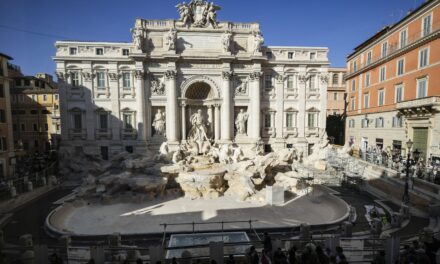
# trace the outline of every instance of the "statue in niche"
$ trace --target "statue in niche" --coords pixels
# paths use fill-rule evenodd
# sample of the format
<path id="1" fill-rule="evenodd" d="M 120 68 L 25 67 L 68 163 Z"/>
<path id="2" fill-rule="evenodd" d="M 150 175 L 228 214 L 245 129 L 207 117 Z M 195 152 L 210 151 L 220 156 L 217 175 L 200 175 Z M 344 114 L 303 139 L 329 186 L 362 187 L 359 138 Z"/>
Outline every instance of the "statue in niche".
<path id="1" fill-rule="evenodd" d="M 240 109 L 240 111 L 237 116 L 235 122 L 235 123 L 237 130 L 237 135 L 246 135 L 246 121 L 247 121 L 249 116 L 247 112 L 243 112 L 245 111 L 242 109 Z"/>
<path id="2" fill-rule="evenodd" d="M 230 31 L 225 31 L 225 32 L 222 36 L 222 42 L 223 52 L 226 53 L 230 52 L 231 40 L 232 35 Z"/>
<path id="3" fill-rule="evenodd" d="M 161 136 L 165 134 L 165 115 L 159 108 L 156 113 L 152 124 L 155 130 L 155 135 L 159 135 Z"/>
<path id="4" fill-rule="evenodd" d="M 170 29 L 166 36 L 165 41 L 166 46 L 168 50 L 175 50 L 176 47 L 175 46 L 177 38 L 177 33 L 176 29 L 172 28 L 170 28 Z"/>
<path id="5" fill-rule="evenodd" d="M 143 32 L 142 28 L 138 27 L 136 27 L 131 30 L 131 31 L 133 35 L 133 43 L 135 47 L 136 50 L 142 50 L 143 48 Z"/>
<path id="6" fill-rule="evenodd" d="M 204 118 L 202 114 L 202 110 L 198 109 L 196 113 L 193 114 L 190 118 L 190 122 L 192 126 L 188 134 L 188 139 L 190 142 L 194 142 L 196 143 L 198 148 L 198 152 L 201 153 L 203 149 L 204 149 L 206 144 L 205 143 L 209 144 L 209 139 L 207 136 L 207 125 Z"/>
<path id="7" fill-rule="evenodd" d="M 162 81 L 154 79 L 151 82 L 151 90 L 153 95 L 164 95 L 165 91 L 165 85 Z"/>
<path id="8" fill-rule="evenodd" d="M 253 50 L 253 54 L 256 55 L 261 53 L 261 48 L 264 42 L 264 39 L 260 31 L 255 31 L 253 34 L 253 45 L 254 43 Z"/>

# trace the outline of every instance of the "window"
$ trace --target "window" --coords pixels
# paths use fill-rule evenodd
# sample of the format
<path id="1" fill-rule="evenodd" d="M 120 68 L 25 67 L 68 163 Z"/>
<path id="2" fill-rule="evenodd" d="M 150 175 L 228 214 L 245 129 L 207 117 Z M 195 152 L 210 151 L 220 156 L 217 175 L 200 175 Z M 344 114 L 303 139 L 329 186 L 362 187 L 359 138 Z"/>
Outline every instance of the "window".
<path id="1" fill-rule="evenodd" d="M 75 86 L 76 87 L 80 85 L 79 74 L 80 73 L 76 71 L 72 71 L 74 72 L 71 72 L 71 82 L 72 86 Z"/>
<path id="2" fill-rule="evenodd" d="M 315 52 L 311 52 L 310 55 L 310 60 L 315 60 L 316 58 L 316 53 Z"/>
<path id="3" fill-rule="evenodd" d="M 372 51 L 369 51 L 367 54 L 366 64 L 369 65 L 372 61 Z"/>
<path id="4" fill-rule="evenodd" d="M 350 119 L 349 122 L 349 128 L 354 128 L 355 126 L 355 120 L 354 119 Z"/>
<path id="5" fill-rule="evenodd" d="M 333 94 L 333 100 L 336 101 L 338 100 L 338 95 L 335 91 Z"/>
<path id="6" fill-rule="evenodd" d="M 18 78 L 15 82 L 16 87 L 17 86 L 21 86 L 21 80 L 19 79 Z"/>
<path id="7" fill-rule="evenodd" d="M 264 116 L 264 127 L 266 128 L 270 128 L 271 126 L 271 115 L 270 113 L 266 113 Z"/>
<path id="8" fill-rule="evenodd" d="M 26 131 L 26 128 L 24 123 L 22 123 L 21 126 L 21 131 Z"/>
<path id="9" fill-rule="evenodd" d="M 2 84 L 0 84 L 0 98 L 3 98 L 4 96 L 4 85 Z"/>
<path id="10" fill-rule="evenodd" d="M 351 90 L 354 91 L 356 90 L 356 80 L 354 79 L 353 78 L 351 86 Z"/>
<path id="11" fill-rule="evenodd" d="M 13 126 L 13 131 L 17 131 L 18 129 L 17 124 L 14 123 Z"/>
<path id="12" fill-rule="evenodd" d="M 99 128 L 102 129 L 108 129 L 108 114 L 106 113 L 102 113 L 100 114 L 99 115 Z"/>
<path id="13" fill-rule="evenodd" d="M 334 85 L 338 85 L 339 83 L 339 74 L 335 73 L 334 75 L 333 73 L 332 80 L 332 84 Z"/>
<path id="14" fill-rule="evenodd" d="M 380 68 L 380 80 L 381 82 L 385 81 L 386 77 L 386 67 L 384 66 Z"/>
<path id="15" fill-rule="evenodd" d="M 38 111 L 34 109 L 35 110 L 30 110 L 30 114 L 34 115 L 38 114 Z"/>
<path id="16" fill-rule="evenodd" d="M 266 52 L 266 56 L 268 59 L 272 59 L 273 57 L 273 56 L 272 52 L 268 51 Z"/>
<path id="17" fill-rule="evenodd" d="M 24 84 L 26 86 L 30 86 L 30 80 L 29 79 L 25 79 Z"/>
<path id="18" fill-rule="evenodd" d="M 73 116 L 73 128 L 76 129 L 82 129 L 82 114 L 78 112 L 79 113 L 74 113 Z"/>
<path id="19" fill-rule="evenodd" d="M 382 117 L 378 117 L 380 118 L 376 118 L 376 128 L 384 127 L 384 118 Z"/>
<path id="20" fill-rule="evenodd" d="M 33 131 L 38 131 L 38 125 L 34 123 L 33 126 Z"/>
<path id="21" fill-rule="evenodd" d="M 308 123 L 307 123 L 309 128 L 314 128 L 316 126 L 315 123 L 315 117 L 316 113 L 308 113 Z"/>
<path id="22" fill-rule="evenodd" d="M 57 94 L 54 95 L 54 100 L 58 100 L 59 99 L 59 95 Z"/>
<path id="23" fill-rule="evenodd" d="M 131 83 L 130 74 L 129 72 L 125 72 L 122 74 L 123 88 L 125 88 L 126 89 L 131 87 Z"/>
<path id="24" fill-rule="evenodd" d="M 378 92 L 378 104 L 379 106 L 383 106 L 384 104 L 385 97 L 385 93 L 384 89 L 380 89 Z"/>
<path id="25" fill-rule="evenodd" d="M 124 56 L 128 56 L 129 54 L 129 49 L 122 49 L 122 55 Z"/>
<path id="26" fill-rule="evenodd" d="M 0 144 L 1 144 L 0 148 L 2 151 L 6 151 L 7 149 L 7 141 L 6 137 L 1 137 L 1 139 Z M 2 170 L 4 169 L 2 168 L 1 168 Z"/>
<path id="27" fill-rule="evenodd" d="M 427 78 L 425 77 L 423 78 L 417 79 L 417 98 L 422 98 L 427 96 Z"/>
<path id="28" fill-rule="evenodd" d="M 51 113 L 47 110 L 45 109 L 40 112 L 44 115 L 50 114 Z"/>
<path id="29" fill-rule="evenodd" d="M 424 48 L 419 51 L 419 68 L 422 68 L 427 66 L 428 64 L 428 48 Z"/>
<path id="30" fill-rule="evenodd" d="M 294 53 L 292 52 L 288 52 L 288 59 L 293 59 L 294 55 Z"/>
<path id="31" fill-rule="evenodd" d="M 382 58 L 387 56 L 388 48 L 388 42 L 385 42 L 382 44 L 381 55 Z"/>
<path id="32" fill-rule="evenodd" d="M 271 89 L 272 87 L 272 75 L 268 74 L 266 74 L 265 77 L 265 88 L 267 89 Z"/>
<path id="33" fill-rule="evenodd" d="M 392 120 L 392 127 L 402 127 L 403 125 L 403 117 L 399 116 L 394 116 Z"/>
<path id="34" fill-rule="evenodd" d="M 70 55 L 76 55 L 77 53 L 77 48 L 75 47 L 70 47 L 69 52 Z"/>
<path id="35" fill-rule="evenodd" d="M 369 124 L 369 120 L 367 118 L 363 118 L 365 119 L 362 119 L 361 126 L 363 128 L 368 128 Z"/>
<path id="36" fill-rule="evenodd" d="M 312 75 L 309 77 L 309 81 L 308 85 L 310 90 L 314 90 L 316 87 L 316 75 Z"/>
<path id="37" fill-rule="evenodd" d="M 103 49 L 101 48 L 96 48 L 96 55 L 103 55 Z"/>
<path id="38" fill-rule="evenodd" d="M 47 95 L 44 94 L 43 97 L 43 101 L 47 101 Z"/>
<path id="39" fill-rule="evenodd" d="M 422 25 L 423 23 L 422 37 L 426 36 L 431 33 L 431 29 L 432 23 L 431 14 L 423 18 L 423 22 Z"/>
<path id="40" fill-rule="evenodd" d="M 123 121 L 124 129 L 133 129 L 133 125 L 132 114 L 130 113 L 124 113 L 123 116 Z"/>
<path id="41" fill-rule="evenodd" d="M 105 78 L 105 72 L 101 71 L 97 72 L 97 88 L 100 89 L 105 88 L 105 83 L 106 85 Z"/>
<path id="42" fill-rule="evenodd" d="M 365 76 L 365 87 L 369 87 L 370 85 L 370 73 L 367 73 Z"/>
<path id="43" fill-rule="evenodd" d="M 395 86 L 395 103 L 398 103 L 403 101 L 403 84 L 399 84 Z"/>
<path id="44" fill-rule="evenodd" d="M 19 94 L 18 97 L 18 101 L 20 102 L 24 102 L 24 95 L 23 94 Z"/>
<path id="45" fill-rule="evenodd" d="M 405 61 L 403 57 L 401 60 L 400 58 L 397 62 L 397 76 L 399 76 L 403 74 L 404 72 L 404 67 Z"/>
<path id="46" fill-rule="evenodd" d="M 352 67 L 354 72 L 355 71 L 357 70 L 357 61 L 355 61 L 357 60 L 353 61 L 352 65 L 353 63 L 353 67 Z"/>
<path id="47" fill-rule="evenodd" d="M 400 32 L 400 48 L 402 48 L 406 46 L 407 40 L 407 29 L 406 29 Z"/>
<path id="48" fill-rule="evenodd" d="M 6 115 L 5 110 L 1 109 L 0 110 L 0 123 L 6 123 Z"/>
<path id="49" fill-rule="evenodd" d="M 355 97 L 351 97 L 350 102 L 352 112 L 353 111 L 355 110 Z"/>
<path id="50" fill-rule="evenodd" d="M 289 128 L 293 128 L 295 126 L 294 121 L 294 113 L 289 112 L 291 113 L 286 113 L 286 127 Z"/>
<path id="51" fill-rule="evenodd" d="M 37 101 L 37 96 L 33 94 L 31 96 L 32 101 Z"/>
<path id="52" fill-rule="evenodd" d="M 44 125 L 45 132 L 46 131 L 50 130 L 48 128 L 48 124 L 46 122 Z"/>
<path id="53" fill-rule="evenodd" d="M 369 94 L 364 94 L 364 108 L 368 108 L 369 106 Z"/>

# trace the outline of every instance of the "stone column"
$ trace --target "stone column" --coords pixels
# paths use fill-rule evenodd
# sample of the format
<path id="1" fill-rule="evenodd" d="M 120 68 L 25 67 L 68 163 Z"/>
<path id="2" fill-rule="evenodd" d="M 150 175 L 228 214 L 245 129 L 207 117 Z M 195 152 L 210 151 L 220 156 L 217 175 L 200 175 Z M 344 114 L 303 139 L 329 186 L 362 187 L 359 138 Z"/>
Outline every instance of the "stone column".
<path id="1" fill-rule="evenodd" d="M 248 124 L 248 134 L 250 138 L 255 140 L 259 140 L 261 136 L 261 97 L 260 84 L 261 72 L 254 72 L 250 74 L 250 88 L 249 92 L 250 100 L 250 114 Z"/>
<path id="2" fill-rule="evenodd" d="M 217 142 L 220 138 L 220 115 L 219 104 L 215 104 L 214 107 L 215 107 L 214 110 L 214 125 L 215 129 L 214 134 L 215 134 L 214 138 Z"/>
<path id="3" fill-rule="evenodd" d="M 83 96 L 85 100 L 85 105 L 87 106 L 85 110 L 85 122 L 83 125 L 83 129 L 86 129 L 87 136 L 87 140 L 95 140 L 95 128 L 96 130 L 95 114 L 94 110 L 92 106 L 93 105 L 92 100 L 97 96 L 94 83 L 94 78 L 95 76 L 90 69 L 85 70 L 81 73 L 82 75 L 82 85 L 85 87 L 82 87 L 83 91 Z M 86 148 L 89 146 L 85 146 Z"/>
<path id="4" fill-rule="evenodd" d="M 223 81 L 222 83 L 223 99 L 221 111 L 221 137 L 222 141 L 230 141 L 232 138 L 231 134 L 232 130 L 232 123 L 231 119 L 232 113 L 232 109 L 231 104 L 232 106 L 231 88 L 230 86 L 232 76 L 232 72 L 228 71 L 227 71 L 222 72 Z"/>
<path id="5" fill-rule="evenodd" d="M 284 117 L 284 76 L 282 75 L 277 75 L 276 78 L 276 114 L 275 123 L 274 125 L 276 134 L 276 138 L 280 139 L 284 138 L 283 137 Z"/>
<path id="6" fill-rule="evenodd" d="M 177 142 L 178 140 L 177 127 L 178 129 L 177 108 L 177 102 L 176 79 L 176 72 L 173 70 L 169 70 L 165 73 L 166 81 L 167 79 L 166 86 L 167 97 L 166 112 L 166 133 L 168 142 Z"/>
<path id="7" fill-rule="evenodd" d="M 136 82 L 135 83 L 136 105 L 136 110 L 137 108 L 136 115 L 136 129 L 138 130 L 137 139 L 140 140 L 145 140 L 144 133 L 145 135 L 145 119 L 144 121 L 145 113 L 145 99 L 144 84 L 144 80 L 145 72 L 142 70 L 136 70 L 135 73 Z"/>
<path id="8" fill-rule="evenodd" d="M 305 73 L 303 74 L 299 74 L 298 79 L 299 83 L 298 84 L 298 103 L 299 101 L 298 108 L 297 124 L 298 132 L 298 137 L 305 137 L 305 128 L 307 123 L 305 109 L 306 107 L 306 77 Z"/>
<path id="9" fill-rule="evenodd" d="M 182 139 L 183 141 L 186 140 L 186 108 L 186 104 L 185 102 L 181 102 L 181 117 L 182 133 Z"/>

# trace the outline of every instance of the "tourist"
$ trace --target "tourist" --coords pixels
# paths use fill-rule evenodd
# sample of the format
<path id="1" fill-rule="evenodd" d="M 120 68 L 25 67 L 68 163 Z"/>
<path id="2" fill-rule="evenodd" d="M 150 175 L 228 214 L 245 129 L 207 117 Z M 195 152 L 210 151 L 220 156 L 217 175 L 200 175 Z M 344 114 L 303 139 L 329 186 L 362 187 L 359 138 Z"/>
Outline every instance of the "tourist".
<path id="1" fill-rule="evenodd" d="M 231 254 L 230 254 L 226 262 L 226 264 L 235 264 L 235 260 L 233 255 Z"/>
<path id="2" fill-rule="evenodd" d="M 289 251 L 288 254 L 289 252 L 289 263 L 291 264 L 295 264 L 299 263 L 299 262 L 298 258 L 296 254 L 297 248 L 294 246 L 292 246 Z"/>
<path id="3" fill-rule="evenodd" d="M 343 263 L 344 259 L 346 262 L 346 258 L 344 254 L 343 253 L 343 248 L 339 246 L 337 246 L 336 249 L 336 263 Z"/>
<path id="4" fill-rule="evenodd" d="M 263 248 L 261 256 L 260 261 L 259 263 L 262 264 L 271 264 L 271 261 L 267 251 L 264 249 Z"/>
<path id="5" fill-rule="evenodd" d="M 267 232 L 264 233 L 264 238 L 263 243 L 265 252 L 269 255 L 267 256 L 271 256 L 272 248 L 272 244 L 271 237 L 269 236 Z"/>
<path id="6" fill-rule="evenodd" d="M 281 248 L 278 248 L 275 252 L 273 258 L 273 260 L 274 264 L 285 264 L 287 263 L 287 259 L 284 253 Z"/>
<path id="7" fill-rule="evenodd" d="M 319 262 L 321 263 L 319 264 L 328 264 L 329 262 L 329 258 L 324 251 L 323 251 L 321 246 L 317 246 L 315 251 L 318 257 Z"/>
<path id="8" fill-rule="evenodd" d="M 257 252 L 254 246 L 251 246 L 248 253 L 247 254 L 247 263 L 250 264 L 259 264 L 259 257 Z"/>
<path id="9" fill-rule="evenodd" d="M 318 257 L 315 251 L 316 248 L 314 244 L 310 243 L 308 243 L 305 247 L 301 256 L 301 263 L 316 264 L 320 264 Z"/>

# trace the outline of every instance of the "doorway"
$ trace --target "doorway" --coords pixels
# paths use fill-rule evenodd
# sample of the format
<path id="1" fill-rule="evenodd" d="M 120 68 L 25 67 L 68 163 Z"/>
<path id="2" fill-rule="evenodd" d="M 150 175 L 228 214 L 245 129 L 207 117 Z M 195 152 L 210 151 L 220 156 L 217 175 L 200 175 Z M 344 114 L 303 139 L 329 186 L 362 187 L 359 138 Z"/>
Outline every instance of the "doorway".
<path id="1" fill-rule="evenodd" d="M 414 133 L 413 134 L 413 147 L 412 151 L 418 150 L 420 153 L 419 157 L 424 159 L 426 161 L 427 153 L 428 131 L 428 128 L 413 128 Z"/>

